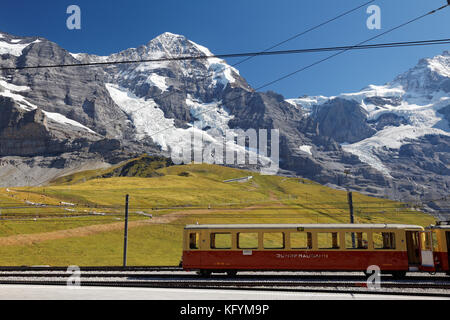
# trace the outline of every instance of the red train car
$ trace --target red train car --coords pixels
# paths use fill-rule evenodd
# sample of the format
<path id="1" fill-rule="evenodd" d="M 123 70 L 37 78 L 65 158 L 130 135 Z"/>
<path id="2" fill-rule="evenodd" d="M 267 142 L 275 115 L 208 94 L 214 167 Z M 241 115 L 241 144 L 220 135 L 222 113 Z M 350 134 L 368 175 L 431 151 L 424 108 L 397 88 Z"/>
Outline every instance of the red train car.
<path id="1" fill-rule="evenodd" d="M 203 275 L 208 275 L 214 272 L 225 272 L 231 275 L 239 271 L 249 270 L 324 271 L 366 271 L 369 266 L 376 265 L 384 272 L 403 277 L 407 271 L 436 271 L 435 260 L 437 256 L 440 262 L 439 271 L 448 271 L 447 245 L 439 247 L 442 252 L 433 252 L 431 247 L 426 247 L 426 239 L 433 241 L 433 231 L 414 225 L 386 224 L 233 224 L 227 225 L 189 225 L 185 227 L 182 265 L 185 270 L 194 270 Z"/>

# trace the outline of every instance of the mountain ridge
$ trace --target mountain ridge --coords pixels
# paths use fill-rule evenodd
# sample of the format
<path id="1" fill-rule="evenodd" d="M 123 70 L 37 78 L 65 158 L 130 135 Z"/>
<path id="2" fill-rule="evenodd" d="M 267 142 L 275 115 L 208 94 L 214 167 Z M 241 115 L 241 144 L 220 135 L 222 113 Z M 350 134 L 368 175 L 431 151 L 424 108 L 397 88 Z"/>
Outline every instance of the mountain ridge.
<path id="1" fill-rule="evenodd" d="M 450 86 L 448 50 L 441 55 L 420 61 L 418 65 L 395 78 L 392 82 L 381 86 L 369 85 L 359 92 L 332 97 L 319 96 L 288 99 L 274 92 L 257 92 L 240 76 L 239 71 L 220 59 L 181 61 L 167 61 L 155 63 L 125 64 L 70 68 L 70 73 L 61 70 L 10 72 L 0 73 L 0 96 L 6 96 L 15 101 L 17 108 L 41 108 L 51 121 L 66 128 L 69 136 L 75 131 L 71 126 L 93 130 L 92 137 L 86 135 L 83 147 L 77 150 L 79 156 L 88 158 L 94 149 L 97 157 L 111 163 L 144 153 L 170 156 L 170 150 L 182 141 L 186 142 L 188 131 L 206 138 L 207 145 L 216 146 L 222 140 L 224 131 L 230 129 L 280 129 L 281 172 L 297 175 L 339 188 L 350 187 L 354 190 L 380 196 L 426 199 L 443 197 L 450 186 L 450 180 L 446 168 L 448 164 L 448 111 Z M 99 56 L 80 53 L 74 54 L 43 38 L 22 38 L 0 33 L 1 67 L 62 63 L 122 61 L 188 55 L 211 55 L 209 50 L 180 35 L 164 33 L 138 48 L 130 48 L 108 56 Z M 405 151 L 414 149 L 408 145 L 435 151 L 434 155 Z M 60 154 L 75 160 L 77 156 L 69 147 Z M 396 160 L 400 158 L 405 162 L 401 167 Z M 351 170 L 350 178 L 345 174 L 345 170 Z"/>

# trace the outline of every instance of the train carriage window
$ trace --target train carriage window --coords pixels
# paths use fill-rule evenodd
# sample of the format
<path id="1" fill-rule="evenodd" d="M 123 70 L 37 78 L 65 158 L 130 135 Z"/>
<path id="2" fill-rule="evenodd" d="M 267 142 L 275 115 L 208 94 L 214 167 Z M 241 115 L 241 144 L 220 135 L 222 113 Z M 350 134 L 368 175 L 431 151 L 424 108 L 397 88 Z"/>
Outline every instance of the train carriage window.
<path id="1" fill-rule="evenodd" d="M 199 233 L 190 233 L 189 236 L 189 248 L 192 249 L 199 249 Z"/>
<path id="2" fill-rule="evenodd" d="M 336 232 L 329 232 L 323 233 L 323 232 L 317 234 L 318 248 L 321 249 L 339 249 L 339 244 L 338 233 Z"/>
<path id="3" fill-rule="evenodd" d="M 211 249 L 231 249 L 232 247 L 232 237 L 231 233 L 211 233 L 210 236 L 210 245 Z"/>
<path id="4" fill-rule="evenodd" d="M 425 232 L 423 233 L 424 241 L 424 245 L 425 245 L 424 249 L 426 250 L 437 251 L 438 249 L 438 244 L 436 232 Z"/>
<path id="5" fill-rule="evenodd" d="M 432 232 L 433 248 L 434 251 L 437 251 L 438 249 L 438 243 L 437 236 L 436 232 Z"/>
<path id="6" fill-rule="evenodd" d="M 345 239 L 346 249 L 368 249 L 368 240 L 367 233 L 363 232 L 346 232 L 345 235 Z"/>
<path id="7" fill-rule="evenodd" d="M 372 236 L 373 236 L 373 241 L 374 249 L 394 249 L 396 248 L 395 241 L 395 233 L 391 232 L 374 232 Z"/>
<path id="8" fill-rule="evenodd" d="M 281 249 L 285 248 L 285 240 L 284 233 L 280 232 L 276 233 L 275 232 L 271 232 L 269 233 L 265 233 L 263 234 L 263 238 L 264 248 L 267 249 Z"/>
<path id="9" fill-rule="evenodd" d="M 258 233 L 238 233 L 237 236 L 237 247 L 240 249 L 258 249 Z"/>
<path id="10" fill-rule="evenodd" d="M 290 237 L 291 249 L 312 249 L 312 234 L 309 232 L 292 232 L 291 234 L 290 232 Z"/>
<path id="11" fill-rule="evenodd" d="M 424 232 L 423 234 L 422 232 L 423 242 L 423 246 L 422 250 L 427 250 L 432 251 L 433 249 L 433 241 L 432 234 L 429 232 Z"/>

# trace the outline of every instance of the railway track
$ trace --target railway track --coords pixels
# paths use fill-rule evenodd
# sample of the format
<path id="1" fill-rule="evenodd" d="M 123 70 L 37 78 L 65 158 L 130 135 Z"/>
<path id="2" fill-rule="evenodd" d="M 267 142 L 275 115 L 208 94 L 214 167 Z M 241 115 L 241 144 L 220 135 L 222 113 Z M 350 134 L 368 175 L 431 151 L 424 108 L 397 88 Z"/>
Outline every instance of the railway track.
<path id="1" fill-rule="evenodd" d="M 248 272 L 231 277 L 220 274 L 215 274 L 209 278 L 200 277 L 193 272 L 185 272 L 182 270 L 166 270 L 133 271 L 104 271 L 100 272 L 96 271 L 81 271 L 81 278 L 120 278 L 143 279 L 168 279 L 173 278 L 197 280 L 201 281 L 206 279 L 211 280 L 218 280 L 227 281 L 232 279 L 245 281 L 249 279 L 254 280 L 251 276 L 256 278 L 260 281 L 273 281 L 281 278 L 287 281 L 314 281 L 318 280 L 331 281 L 356 281 L 365 282 L 367 277 L 360 275 L 334 275 L 328 274 L 322 275 L 294 274 L 290 275 L 286 274 L 281 275 L 267 274 L 255 272 Z M 62 272 L 58 270 L 49 272 L 45 271 L 32 271 L 20 272 L 14 271 L 10 272 L 0 271 L 0 279 L 24 277 L 25 278 L 68 278 L 72 273 Z M 395 282 L 419 281 L 424 282 L 441 282 L 450 284 L 450 278 L 443 276 L 427 276 L 414 275 Z M 388 275 L 381 277 L 384 282 L 392 282 L 393 278 Z"/>
<path id="2" fill-rule="evenodd" d="M 432 276 L 420 275 L 413 275 L 401 280 L 396 280 L 389 276 L 382 276 L 380 289 L 374 290 L 368 289 L 365 276 L 355 274 L 344 274 L 340 275 L 326 274 L 322 275 L 312 274 L 270 274 L 246 272 L 233 277 L 218 274 L 207 278 L 198 277 L 194 272 L 186 273 L 181 268 L 167 267 L 153 267 L 119 268 L 104 267 L 100 268 L 82 268 L 79 280 L 81 286 L 124 287 L 211 289 L 236 289 L 255 290 L 317 292 L 325 292 L 390 294 L 420 296 L 450 297 L 450 278 L 443 275 Z M 72 274 L 64 272 L 66 268 L 41 268 L 28 268 L 19 270 L 15 268 L 0 268 L 0 285 L 51 285 L 66 286 Z"/>

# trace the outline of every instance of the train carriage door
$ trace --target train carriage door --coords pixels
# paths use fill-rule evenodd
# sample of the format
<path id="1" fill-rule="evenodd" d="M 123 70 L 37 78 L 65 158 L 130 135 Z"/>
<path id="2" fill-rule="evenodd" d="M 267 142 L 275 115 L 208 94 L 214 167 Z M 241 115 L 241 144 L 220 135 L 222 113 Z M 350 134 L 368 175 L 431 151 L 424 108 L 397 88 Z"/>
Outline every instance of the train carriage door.
<path id="1" fill-rule="evenodd" d="M 418 231 L 406 231 L 406 239 L 408 258 L 409 265 L 419 265 L 421 262 L 420 252 L 419 233 Z"/>

